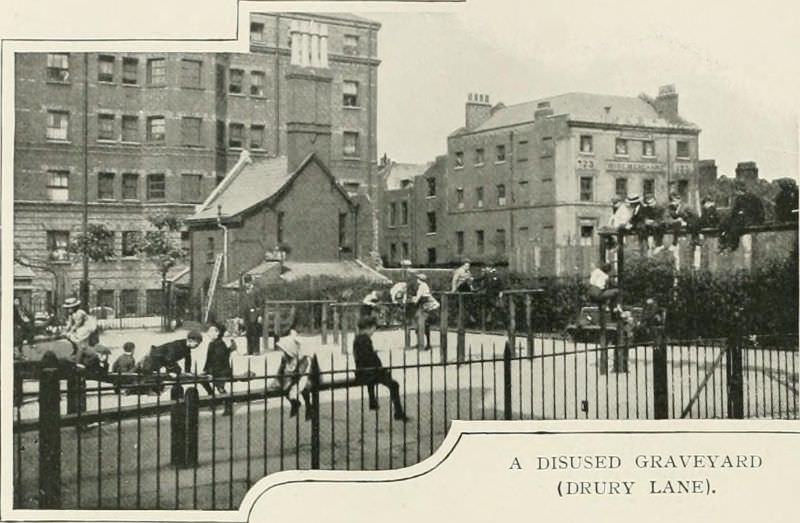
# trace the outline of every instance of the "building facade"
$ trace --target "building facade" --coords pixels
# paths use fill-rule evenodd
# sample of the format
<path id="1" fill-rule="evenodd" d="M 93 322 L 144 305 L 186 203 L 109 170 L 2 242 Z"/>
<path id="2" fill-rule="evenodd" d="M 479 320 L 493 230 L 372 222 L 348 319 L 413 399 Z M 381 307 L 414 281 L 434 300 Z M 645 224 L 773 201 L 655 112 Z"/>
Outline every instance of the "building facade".
<path id="1" fill-rule="evenodd" d="M 572 93 L 506 107 L 502 103 L 492 106 L 487 95 L 470 95 L 465 108 L 465 125 L 448 136 L 448 165 L 445 180 L 447 200 L 447 227 L 453 248 L 447 253 L 454 261 L 465 258 L 488 263 L 505 263 L 516 253 L 538 248 L 537 263 L 546 272 L 561 273 L 567 268 L 559 266 L 557 247 L 593 246 L 598 240 L 597 231 L 611 216 L 610 202 L 613 196 L 652 195 L 663 205 L 672 191 L 678 192 L 694 206 L 697 200 L 698 128 L 678 115 L 678 95 L 671 86 L 661 88 L 658 98 L 626 97 Z"/>
<path id="2" fill-rule="evenodd" d="M 20 53 L 15 59 L 15 119 L 14 214 L 17 255 L 49 266 L 47 271 L 35 270 L 32 295 L 34 303 L 50 301 L 54 284 L 52 269 L 65 273 L 68 281 L 66 292 L 75 293 L 82 269 L 65 254 L 67 244 L 81 232 L 84 190 L 88 201 L 88 222 L 106 225 L 114 234 L 115 260 L 90 265 L 90 303 L 109 306 L 125 314 L 152 314 L 160 301 L 160 279 L 153 266 L 136 256 L 132 249 L 137 234 L 147 227 L 147 215 L 167 212 L 185 217 L 191 215 L 246 150 L 258 160 L 287 154 L 287 108 L 291 94 L 285 75 L 293 60 L 309 63 L 319 59 L 323 45 L 331 80 L 326 106 L 331 120 L 331 164 L 344 185 L 353 191 L 370 185 L 376 153 L 377 23 L 350 15 L 252 14 L 251 16 L 250 53 Z M 188 233 L 182 234 L 188 248 Z"/>

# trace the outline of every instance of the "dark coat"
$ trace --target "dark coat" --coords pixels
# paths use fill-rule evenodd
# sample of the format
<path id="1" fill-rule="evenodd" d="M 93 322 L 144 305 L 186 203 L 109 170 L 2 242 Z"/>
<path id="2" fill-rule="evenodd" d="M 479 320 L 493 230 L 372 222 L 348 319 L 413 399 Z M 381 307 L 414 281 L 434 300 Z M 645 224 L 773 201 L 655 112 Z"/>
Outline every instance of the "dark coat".
<path id="1" fill-rule="evenodd" d="M 360 332 L 355 338 L 353 344 L 353 351 L 356 368 L 355 374 L 356 380 L 362 383 L 368 383 L 377 380 L 387 372 L 373 346 L 372 341 L 369 335 Z"/>
<path id="2" fill-rule="evenodd" d="M 216 376 L 230 376 L 232 372 L 230 361 L 230 356 L 231 350 L 222 339 L 216 339 L 209 344 L 204 368 L 204 372 Z"/>
<path id="3" fill-rule="evenodd" d="M 784 186 L 774 200 L 775 206 L 775 217 L 777 222 L 788 222 L 797 221 L 797 214 L 791 211 L 798 209 L 798 190 L 796 186 Z"/>
<path id="4" fill-rule="evenodd" d="M 763 204 L 760 198 L 754 194 L 745 192 L 737 197 L 734 202 L 731 212 L 731 219 L 737 222 L 742 226 L 757 225 L 763 223 L 765 218 Z"/>
<path id="5" fill-rule="evenodd" d="M 181 372 L 178 362 L 184 359 L 184 369 L 186 373 L 191 372 L 192 367 L 191 350 L 188 346 L 186 339 L 180 339 L 157 346 L 151 347 L 148 367 L 151 372 L 156 372 L 163 367 L 167 369 L 168 372 L 177 373 Z"/>
<path id="6" fill-rule="evenodd" d="M 720 223 L 720 219 L 719 214 L 716 207 L 703 207 L 701 215 L 699 221 L 699 228 L 715 228 L 719 227 Z"/>
<path id="7" fill-rule="evenodd" d="M 251 291 L 246 290 L 240 293 L 239 304 L 239 314 L 246 324 L 255 323 L 259 320 L 257 318 L 263 314 L 264 301 L 259 292 L 255 288 Z"/>

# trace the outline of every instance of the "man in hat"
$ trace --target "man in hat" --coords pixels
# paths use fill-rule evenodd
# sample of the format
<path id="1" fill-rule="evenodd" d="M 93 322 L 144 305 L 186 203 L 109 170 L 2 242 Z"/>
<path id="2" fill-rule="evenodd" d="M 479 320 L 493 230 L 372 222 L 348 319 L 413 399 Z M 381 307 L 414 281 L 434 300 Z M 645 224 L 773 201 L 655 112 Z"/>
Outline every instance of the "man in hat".
<path id="1" fill-rule="evenodd" d="M 470 268 L 470 260 L 467 259 L 453 272 L 451 284 L 451 292 L 470 292 L 473 278 Z"/>
<path id="2" fill-rule="evenodd" d="M 439 303 L 433 296 L 430 289 L 427 276 L 423 272 L 417 275 L 418 284 L 416 293 L 411 300 L 416 307 L 416 328 L 418 349 L 423 350 L 431 350 L 430 333 L 430 324 L 431 314 L 440 307 Z M 427 344 L 423 345 L 423 334 Z"/>
<path id="3" fill-rule="evenodd" d="M 67 311 L 68 317 L 63 336 L 73 344 L 73 356 L 78 356 L 79 352 L 98 342 L 97 335 L 97 331 L 98 327 L 96 318 L 88 313 L 80 307 L 81 303 L 76 297 L 71 297 L 66 300 L 62 306 Z"/>
<path id="4" fill-rule="evenodd" d="M 701 215 L 699 219 L 699 226 L 701 229 L 706 228 L 716 228 L 720 225 L 720 220 L 714 199 L 709 197 L 704 197 L 701 201 Z"/>
<path id="5" fill-rule="evenodd" d="M 652 195 L 648 195 L 644 199 L 640 213 L 641 217 L 641 239 L 647 238 L 648 250 L 652 250 L 656 246 L 661 246 L 663 239 L 663 219 L 664 211 L 657 203 L 655 199 Z"/>
<path id="6" fill-rule="evenodd" d="M 721 227 L 722 231 L 720 235 L 720 249 L 723 250 L 727 249 L 734 250 L 738 248 L 740 239 L 746 227 L 753 225 L 761 225 L 764 221 L 764 211 L 763 204 L 759 197 L 747 191 L 744 183 L 738 180 L 734 182 L 735 197 L 729 217 Z"/>
<path id="7" fill-rule="evenodd" d="M 637 194 L 626 198 L 623 204 L 619 206 L 612 216 L 609 226 L 617 230 L 629 230 L 640 223 L 641 219 L 640 213 L 641 207 L 641 199 Z"/>
<path id="8" fill-rule="evenodd" d="M 242 279 L 243 285 L 243 290 L 240 295 L 240 316 L 244 322 L 244 326 L 248 355 L 255 355 L 260 353 L 260 345 L 263 328 L 263 312 L 264 302 L 259 292 L 255 287 L 252 275 L 246 273 Z"/>

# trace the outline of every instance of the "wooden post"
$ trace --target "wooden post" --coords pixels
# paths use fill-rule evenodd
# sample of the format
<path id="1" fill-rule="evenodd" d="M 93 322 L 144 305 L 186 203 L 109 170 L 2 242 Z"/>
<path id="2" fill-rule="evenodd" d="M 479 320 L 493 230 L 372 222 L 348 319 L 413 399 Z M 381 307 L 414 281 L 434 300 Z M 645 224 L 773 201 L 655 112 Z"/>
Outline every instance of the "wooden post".
<path id="1" fill-rule="evenodd" d="M 528 356 L 532 357 L 534 353 L 534 331 L 532 321 L 532 297 L 530 293 L 525 293 L 525 312 L 526 316 L 527 338 L 527 346 Z"/>
<path id="2" fill-rule="evenodd" d="M 348 338 L 348 334 L 350 315 L 348 310 L 346 306 L 343 306 L 341 313 L 341 334 L 340 338 L 341 344 L 341 354 L 345 355 L 349 352 L 347 350 Z"/>
<path id="3" fill-rule="evenodd" d="M 327 339 L 328 335 L 327 330 L 328 302 L 322 302 L 321 319 L 321 341 L 323 345 L 327 345 Z"/>
<path id="4" fill-rule="evenodd" d="M 332 336 L 334 344 L 338 344 L 340 335 L 340 313 L 339 308 L 335 303 L 332 307 L 333 313 L 333 336 Z"/>
<path id="5" fill-rule="evenodd" d="M 267 351 L 269 348 L 269 303 L 265 302 L 263 307 L 262 326 L 262 338 L 264 351 Z"/>
<path id="6" fill-rule="evenodd" d="M 507 294 L 508 300 L 508 337 L 512 355 L 516 355 L 516 316 L 514 295 L 510 293 Z"/>
<path id="7" fill-rule="evenodd" d="M 171 399 L 174 403 L 171 405 L 170 414 L 170 463 L 176 467 L 181 467 L 185 466 L 185 455 L 183 447 L 186 439 L 185 435 L 186 425 L 185 411 L 183 399 L 185 394 L 183 388 L 179 383 L 175 383 L 171 390 Z"/>
<path id="8" fill-rule="evenodd" d="M 444 292 L 441 296 L 440 307 L 440 348 L 441 358 L 443 362 L 447 362 L 448 342 L 448 303 L 448 295 Z"/>
<path id="9" fill-rule="evenodd" d="M 464 305 L 463 294 L 459 293 L 458 296 L 458 306 L 457 329 L 457 359 L 460 363 L 465 360 L 465 338 L 464 315 Z"/>
<path id="10" fill-rule="evenodd" d="M 653 366 L 652 370 L 653 386 L 654 410 L 654 419 L 667 419 L 669 416 L 669 398 L 667 372 L 667 348 L 663 328 L 659 328 L 656 332 L 655 339 L 655 345 L 653 351 Z"/>

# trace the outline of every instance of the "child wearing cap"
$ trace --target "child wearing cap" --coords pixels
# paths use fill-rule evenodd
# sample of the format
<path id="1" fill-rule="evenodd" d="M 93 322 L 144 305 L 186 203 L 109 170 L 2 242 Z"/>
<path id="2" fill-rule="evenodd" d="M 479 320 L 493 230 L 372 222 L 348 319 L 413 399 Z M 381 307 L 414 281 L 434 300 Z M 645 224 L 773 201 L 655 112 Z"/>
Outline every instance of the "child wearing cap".
<path id="1" fill-rule="evenodd" d="M 123 346 L 124 353 L 116 359 L 112 367 L 112 373 L 131 373 L 136 371 L 136 362 L 133 354 L 135 350 L 135 344 L 132 342 L 126 342 Z"/>

